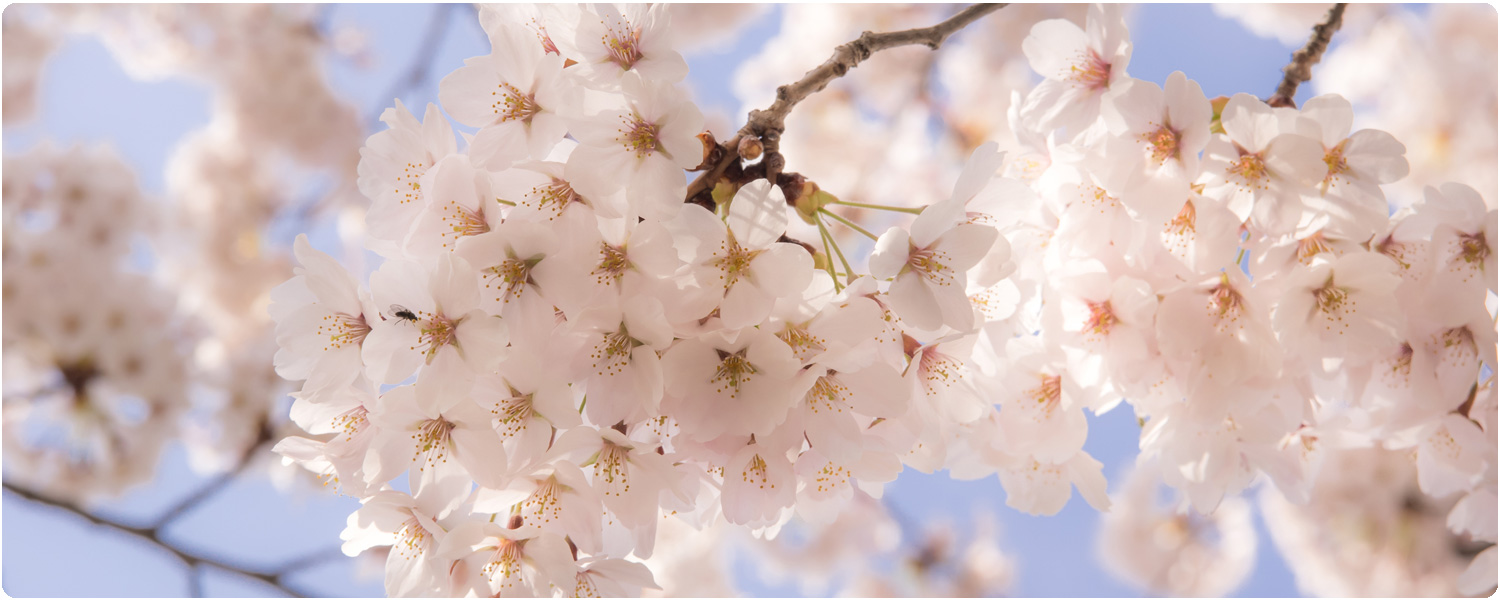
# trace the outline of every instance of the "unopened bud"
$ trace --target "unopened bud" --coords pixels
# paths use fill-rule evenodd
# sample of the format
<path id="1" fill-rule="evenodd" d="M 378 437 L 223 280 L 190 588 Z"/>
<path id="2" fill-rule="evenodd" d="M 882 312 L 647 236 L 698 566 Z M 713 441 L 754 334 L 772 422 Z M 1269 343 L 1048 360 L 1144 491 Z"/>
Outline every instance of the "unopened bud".
<path id="1" fill-rule="evenodd" d="M 730 202 L 738 190 L 739 186 L 729 181 L 719 181 L 711 191 L 711 195 L 716 207 L 716 211 L 721 217 L 727 215 L 728 207 Z"/>
<path id="2" fill-rule="evenodd" d="M 797 197 L 794 205 L 798 214 L 806 223 L 813 225 L 817 223 L 816 216 L 820 210 L 830 203 L 838 200 L 834 195 L 820 189 L 813 181 L 806 181 Z"/>
<path id="3" fill-rule="evenodd" d="M 825 271 L 829 269 L 831 265 L 831 258 L 824 252 L 815 250 L 813 253 L 814 269 L 820 271 Z"/>
<path id="4" fill-rule="evenodd" d="M 1212 115 L 1210 133 L 1225 133 L 1221 121 L 1222 112 L 1231 98 L 1225 96 L 1220 96 L 1211 100 Z"/>
<path id="5" fill-rule="evenodd" d="M 741 138 L 738 147 L 738 154 L 743 159 L 753 161 L 759 159 L 762 155 L 764 148 L 760 139 L 755 137 L 746 136 Z"/>

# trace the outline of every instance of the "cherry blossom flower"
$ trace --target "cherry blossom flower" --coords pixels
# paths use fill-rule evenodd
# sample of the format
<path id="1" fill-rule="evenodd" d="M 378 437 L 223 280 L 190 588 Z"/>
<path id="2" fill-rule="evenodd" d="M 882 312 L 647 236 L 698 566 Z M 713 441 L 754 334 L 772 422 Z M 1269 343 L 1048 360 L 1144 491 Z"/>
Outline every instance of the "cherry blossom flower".
<path id="1" fill-rule="evenodd" d="M 1083 498 L 1097 510 L 1105 511 L 1111 506 L 1106 491 L 1106 483 L 1101 471 L 1103 465 L 1081 450 L 1064 463 L 1045 463 L 1030 457 L 1021 457 L 1012 464 L 1003 467 L 998 471 L 999 478 L 1007 493 L 1006 505 L 1032 515 L 1053 515 L 1062 509 L 1071 496 L 1071 488 L 1076 487 Z"/>
<path id="2" fill-rule="evenodd" d="M 457 152 L 456 139 L 436 104 L 429 104 L 423 121 L 419 123 L 398 99 L 395 108 L 387 108 L 380 118 L 390 129 L 372 135 L 360 151 L 359 176 L 359 190 L 373 202 L 367 218 L 370 234 L 378 239 L 396 242 L 402 241 L 416 215 L 426 204 L 422 189 L 423 175 L 443 157 Z"/>
<path id="3" fill-rule="evenodd" d="M 1043 130 L 1066 128 L 1071 136 L 1077 136 L 1098 117 L 1103 96 L 1112 90 L 1113 85 L 1125 79 L 1132 48 L 1125 23 L 1117 5 L 1090 5 L 1086 31 L 1066 19 L 1051 19 L 1037 23 L 1023 43 L 1022 48 L 1033 70 L 1045 78 L 1027 97 L 1020 113 L 1022 119 L 1035 123 Z"/>
<path id="4" fill-rule="evenodd" d="M 436 503 L 425 503 L 438 519 L 445 516 L 466 498 L 474 482 L 490 486 L 503 484 L 505 475 L 505 453 L 491 427 L 488 412 L 473 402 L 464 399 L 439 411 L 432 405 L 424 406 L 415 402 L 413 386 L 401 386 L 382 394 L 366 417 L 378 428 L 365 467 L 372 482 L 384 482 L 408 468 L 411 493 L 418 498 L 437 497 Z"/>
<path id="5" fill-rule="evenodd" d="M 599 85 L 613 85 L 627 72 L 637 73 L 644 79 L 674 83 L 683 79 L 687 73 L 687 65 L 681 55 L 671 48 L 669 36 L 671 15 L 668 5 L 600 4 L 593 7 L 593 13 L 584 10 L 578 20 L 573 41 L 586 76 Z"/>
<path id="6" fill-rule="evenodd" d="M 1334 205 L 1328 208 L 1332 214 L 1357 224 L 1353 228 L 1361 236 L 1384 229 L 1388 215 L 1386 198 L 1380 187 L 1405 177 L 1409 170 L 1404 146 L 1388 133 L 1367 128 L 1350 134 L 1353 112 L 1349 101 L 1338 95 L 1330 94 L 1309 99 L 1302 107 L 1301 112 L 1319 127 L 1321 136 L 1316 137 L 1324 146 L 1324 162 L 1328 171 L 1318 186 L 1322 198 Z"/>
<path id="7" fill-rule="evenodd" d="M 1310 356 L 1341 356 L 1352 360 L 1369 359 L 1371 353 L 1395 344 L 1400 315 L 1393 294 L 1398 283 L 1393 262 L 1381 255 L 1365 252 L 1332 259 L 1317 256 L 1309 267 L 1290 276 L 1285 294 L 1273 312 L 1273 321 L 1282 344 Z"/>
<path id="8" fill-rule="evenodd" d="M 532 597 L 550 595 L 553 586 L 564 589 L 575 589 L 575 564 L 562 537 L 546 533 L 532 525 L 510 528 L 489 521 L 469 520 L 454 527 L 434 550 L 436 555 L 472 564 L 471 571 L 485 582 L 484 592 L 500 597 Z"/>
<path id="9" fill-rule="evenodd" d="M 973 328 L 974 310 L 966 295 L 967 278 L 966 271 L 978 263 L 994 244 L 999 233 L 992 227 L 959 221 L 963 215 L 963 204 L 950 201 L 929 206 L 914 222 L 909 233 L 895 226 L 881 236 L 870 258 L 870 273 L 877 278 L 894 278 L 886 297 L 891 307 L 903 320 L 922 330 L 934 331 L 945 325 L 959 331 L 968 331 Z"/>
<path id="10" fill-rule="evenodd" d="M 1301 191 L 1323 180 L 1327 170 L 1322 161 L 1324 154 L 1318 142 L 1297 133 L 1289 123 L 1292 119 L 1285 119 L 1263 102 L 1248 94 L 1241 93 L 1232 97 L 1223 111 L 1221 121 L 1226 137 L 1213 137 L 1205 148 L 1201 183 L 1205 184 L 1204 195 L 1220 200 L 1243 221 L 1249 221 L 1257 229 L 1269 234 L 1284 234 L 1297 225 L 1302 215 Z"/>
<path id="11" fill-rule="evenodd" d="M 485 166 L 493 170 L 504 168 L 527 156 L 544 158 L 567 132 L 567 123 L 563 115 L 573 111 L 567 104 L 569 98 L 563 79 L 563 58 L 554 53 L 547 53 L 523 27 L 506 23 L 495 25 L 489 30 L 492 52 L 487 56 L 468 59 L 463 66 L 444 77 L 440 85 L 439 97 L 444 107 L 459 123 L 480 129 L 471 142 L 470 152 L 486 156 Z"/>
<path id="12" fill-rule="evenodd" d="M 1149 222 L 1158 223 L 1168 221 L 1179 207 L 1177 199 L 1189 197 L 1189 184 L 1197 177 L 1199 162 L 1198 154 L 1208 142 L 1212 110 L 1199 85 L 1179 71 L 1167 77 L 1165 91 L 1152 82 L 1131 79 L 1123 82 L 1103 106 L 1102 115 L 1112 137 L 1103 148 L 1110 160 L 1099 161 L 1097 172 L 1104 185 L 1115 193 L 1126 206 Z"/>
<path id="13" fill-rule="evenodd" d="M 623 188 L 632 213 L 644 219 L 669 219 L 681 206 L 686 187 L 684 170 L 695 166 L 702 161 L 702 143 L 695 137 L 702 128 L 702 113 L 670 83 L 629 74 L 621 81 L 625 107 L 602 111 L 571 123 L 568 131 L 581 143 L 568 158 L 565 176 L 586 197 L 602 197 Z"/>
<path id="14" fill-rule="evenodd" d="M 506 324 L 480 310 L 479 278 L 464 260 L 451 255 L 443 255 L 430 275 L 416 263 L 390 260 L 371 276 L 371 288 L 377 305 L 397 307 L 373 326 L 362 348 L 362 355 L 370 378 L 377 383 L 398 384 L 422 366 L 416 385 L 416 401 L 439 407 L 440 411 L 463 401 L 477 374 L 490 372 L 504 356 Z M 404 316 L 399 314 L 403 308 L 409 313 Z"/>
<path id="15" fill-rule="evenodd" d="M 347 556 L 355 556 L 373 547 L 391 546 L 386 563 L 385 581 L 386 593 L 391 596 L 407 596 L 419 594 L 442 594 L 442 582 L 432 565 L 447 532 L 434 518 L 435 512 L 430 503 L 444 501 L 433 494 L 428 502 L 420 501 L 402 492 L 384 489 L 363 500 L 361 508 L 350 515 L 345 529 L 340 536 L 344 541 L 342 549 Z"/>
<path id="16" fill-rule="evenodd" d="M 718 333 L 678 341 L 662 355 L 661 362 L 666 392 L 662 405 L 663 410 L 674 416 L 683 429 L 683 435 L 693 439 L 705 441 L 724 435 L 737 436 L 764 435 L 783 422 L 796 399 L 791 390 L 793 379 L 800 366 L 790 348 L 773 334 L 759 329 L 750 328 L 733 335 Z"/>
<path id="17" fill-rule="evenodd" d="M 362 373 L 360 354 L 363 342 L 372 329 L 368 319 L 379 318 L 368 293 L 359 289 L 353 277 L 331 257 L 312 248 L 305 235 L 298 235 L 293 248 L 303 266 L 298 269 L 298 276 L 272 290 L 270 311 L 277 324 L 277 342 L 280 347 L 276 356 L 277 373 L 287 379 L 305 379 L 304 392 L 312 394 L 349 385 Z"/>

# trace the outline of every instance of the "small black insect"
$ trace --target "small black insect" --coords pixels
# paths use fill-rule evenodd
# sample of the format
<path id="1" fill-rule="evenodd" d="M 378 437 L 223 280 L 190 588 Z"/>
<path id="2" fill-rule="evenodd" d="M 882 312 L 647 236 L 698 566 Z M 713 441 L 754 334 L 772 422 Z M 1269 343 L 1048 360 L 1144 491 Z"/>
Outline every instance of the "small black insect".
<path id="1" fill-rule="evenodd" d="M 392 304 L 389 309 L 393 316 L 402 320 L 414 323 L 418 321 L 417 315 L 409 309 L 403 306 L 395 304 Z"/>

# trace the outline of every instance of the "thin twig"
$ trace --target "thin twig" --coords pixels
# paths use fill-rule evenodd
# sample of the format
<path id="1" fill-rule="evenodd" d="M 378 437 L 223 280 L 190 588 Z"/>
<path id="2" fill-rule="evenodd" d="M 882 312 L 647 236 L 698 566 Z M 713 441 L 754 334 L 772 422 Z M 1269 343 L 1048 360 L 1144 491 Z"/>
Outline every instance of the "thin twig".
<path id="1" fill-rule="evenodd" d="M 188 592 L 188 596 L 194 598 L 202 598 L 206 597 L 203 589 L 202 572 L 195 566 L 189 564 L 187 574 Z"/>
<path id="2" fill-rule="evenodd" d="M 220 491 L 231 483 L 251 465 L 253 456 L 271 440 L 272 434 L 263 426 L 256 441 L 248 446 L 238 459 L 235 467 L 219 475 L 193 493 L 179 501 L 163 513 L 150 528 L 154 530 L 164 528 L 189 511 L 201 504 L 204 500 Z"/>
<path id="3" fill-rule="evenodd" d="M 1295 107 L 1294 99 L 1298 86 L 1303 82 L 1310 81 L 1312 74 L 1312 66 L 1318 63 L 1329 44 L 1335 32 L 1339 30 L 1347 3 L 1337 3 L 1330 9 L 1324 22 L 1315 26 L 1307 45 L 1292 55 L 1292 62 L 1283 69 L 1284 76 L 1274 95 L 1266 102 L 1273 107 Z"/>
<path id="4" fill-rule="evenodd" d="M 116 530 L 138 538 L 154 546 L 164 549 L 179 559 L 193 572 L 201 566 L 210 566 L 224 571 L 260 581 L 291 597 L 303 597 L 307 595 L 287 585 L 283 579 L 293 571 L 272 572 L 238 565 L 186 549 L 161 538 L 159 529 L 134 526 L 97 515 L 70 502 L 47 497 L 9 482 L 3 482 L 3 489 L 29 501 L 69 512 L 94 524 Z M 189 577 L 196 576 L 190 572 Z"/>
<path id="5" fill-rule="evenodd" d="M 735 137 L 721 146 L 726 150 L 719 162 L 692 182 L 687 189 L 686 200 L 690 200 L 703 190 L 710 189 L 733 161 L 738 160 L 738 145 L 741 138 L 751 136 L 761 138 L 767 161 L 778 160 L 779 138 L 785 127 L 785 118 L 798 103 L 824 88 L 832 81 L 844 75 L 876 52 L 895 47 L 918 44 L 937 50 L 949 36 L 980 18 L 1008 4 L 973 4 L 946 20 L 930 27 L 883 33 L 864 32 L 855 40 L 837 47 L 831 57 L 821 65 L 808 72 L 798 82 L 778 87 L 776 100 L 766 110 L 751 110 L 746 124 Z M 766 168 L 766 178 L 774 182 L 781 168 L 773 165 Z"/>

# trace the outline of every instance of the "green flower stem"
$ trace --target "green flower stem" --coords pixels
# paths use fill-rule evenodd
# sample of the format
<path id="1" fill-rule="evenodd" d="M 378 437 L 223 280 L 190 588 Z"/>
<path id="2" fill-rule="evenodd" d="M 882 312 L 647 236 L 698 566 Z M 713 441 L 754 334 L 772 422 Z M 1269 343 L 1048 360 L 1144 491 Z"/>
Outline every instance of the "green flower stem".
<path id="1" fill-rule="evenodd" d="M 819 229 L 827 238 L 829 244 L 831 244 L 834 252 L 837 256 L 844 268 L 846 277 L 852 280 L 853 276 L 853 269 L 838 245 L 822 219 L 816 219 Z"/>
<path id="2" fill-rule="evenodd" d="M 826 209 L 819 209 L 819 212 L 828 216 L 838 221 L 848 227 L 864 235 L 872 240 L 878 240 L 878 236 L 875 235 L 843 217 L 831 212 Z"/>
<path id="3" fill-rule="evenodd" d="M 832 253 L 830 243 L 830 235 L 826 228 L 819 218 L 818 223 L 820 237 L 824 246 L 825 269 L 833 283 L 834 288 L 836 293 L 840 292 L 842 288 L 832 262 Z"/>
<path id="4" fill-rule="evenodd" d="M 901 207 L 853 202 L 839 200 L 835 200 L 830 203 L 841 205 L 868 209 L 907 213 L 916 215 L 922 212 L 924 208 Z"/>

